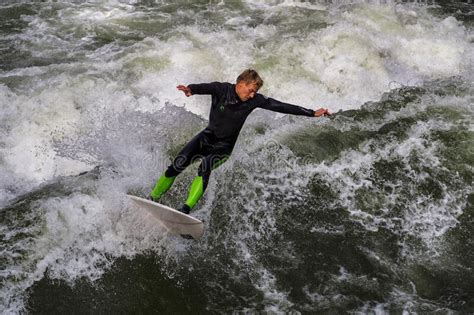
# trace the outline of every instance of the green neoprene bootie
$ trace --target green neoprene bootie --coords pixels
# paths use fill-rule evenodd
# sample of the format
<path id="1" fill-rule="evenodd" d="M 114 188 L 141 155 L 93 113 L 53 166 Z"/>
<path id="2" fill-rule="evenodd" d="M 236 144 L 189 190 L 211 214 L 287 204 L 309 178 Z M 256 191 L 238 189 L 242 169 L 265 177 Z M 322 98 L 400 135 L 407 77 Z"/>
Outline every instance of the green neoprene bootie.
<path id="1" fill-rule="evenodd" d="M 203 176 L 196 176 L 193 181 L 189 192 L 188 197 L 185 203 L 190 209 L 192 209 L 200 199 L 204 192 Z"/>
<path id="2" fill-rule="evenodd" d="M 176 177 L 167 177 L 163 174 L 157 181 L 155 186 L 150 194 L 150 197 L 155 201 L 159 200 L 162 196 L 172 185 L 173 184 Z"/>

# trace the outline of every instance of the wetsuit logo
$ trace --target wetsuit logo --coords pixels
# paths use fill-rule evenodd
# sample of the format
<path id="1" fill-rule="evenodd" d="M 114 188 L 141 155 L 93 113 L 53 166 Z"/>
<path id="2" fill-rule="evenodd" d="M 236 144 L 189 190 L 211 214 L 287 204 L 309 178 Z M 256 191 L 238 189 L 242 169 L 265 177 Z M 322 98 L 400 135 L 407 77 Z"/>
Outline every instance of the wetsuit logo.
<path id="1" fill-rule="evenodd" d="M 224 105 L 225 104 L 221 104 L 219 107 L 219 109 L 222 113 L 223 112 L 225 108 Z"/>

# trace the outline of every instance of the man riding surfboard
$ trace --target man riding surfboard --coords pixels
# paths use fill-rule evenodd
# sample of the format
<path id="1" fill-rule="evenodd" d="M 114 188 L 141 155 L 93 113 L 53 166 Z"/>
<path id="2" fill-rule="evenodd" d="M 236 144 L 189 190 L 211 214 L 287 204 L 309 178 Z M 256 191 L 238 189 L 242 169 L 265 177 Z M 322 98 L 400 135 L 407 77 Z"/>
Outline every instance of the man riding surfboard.
<path id="1" fill-rule="evenodd" d="M 158 201 L 162 196 L 172 185 L 176 177 L 188 166 L 197 159 L 202 159 L 198 170 L 198 174 L 193 181 L 187 199 L 179 211 L 188 214 L 202 196 L 207 186 L 212 171 L 228 159 L 232 151 L 242 127 L 248 115 L 256 108 L 261 108 L 282 113 L 314 117 L 330 115 L 327 109 L 321 108 L 316 111 L 302 107 L 281 102 L 264 96 L 256 92 L 263 86 L 263 81 L 255 70 L 247 69 L 238 76 L 235 84 L 217 82 L 185 85 L 180 85 L 176 87 L 188 97 L 194 95 L 212 95 L 212 101 L 208 126 L 194 137 L 180 152 L 175 158 L 172 163 L 157 181 L 155 186 L 151 192 L 149 198 L 154 201 Z"/>

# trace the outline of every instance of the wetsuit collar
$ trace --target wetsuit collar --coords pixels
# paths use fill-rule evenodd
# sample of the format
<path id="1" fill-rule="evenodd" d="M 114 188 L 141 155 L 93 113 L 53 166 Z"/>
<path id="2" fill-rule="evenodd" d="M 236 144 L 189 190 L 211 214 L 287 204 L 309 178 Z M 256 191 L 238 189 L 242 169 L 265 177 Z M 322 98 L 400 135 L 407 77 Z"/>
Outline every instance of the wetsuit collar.
<path id="1" fill-rule="evenodd" d="M 236 91 L 236 84 L 232 84 L 232 89 L 230 90 L 232 90 L 231 94 L 232 98 L 232 102 L 233 104 L 237 103 L 241 103 L 243 102 L 239 97 Z"/>

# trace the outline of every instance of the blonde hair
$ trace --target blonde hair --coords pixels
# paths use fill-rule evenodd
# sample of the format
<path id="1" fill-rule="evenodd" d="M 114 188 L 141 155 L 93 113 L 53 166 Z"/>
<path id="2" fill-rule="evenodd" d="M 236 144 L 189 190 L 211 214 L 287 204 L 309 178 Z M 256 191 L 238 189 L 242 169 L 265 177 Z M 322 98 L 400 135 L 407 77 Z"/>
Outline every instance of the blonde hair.
<path id="1" fill-rule="evenodd" d="M 241 73 L 237 78 L 236 82 L 238 83 L 242 81 L 243 81 L 248 84 L 250 83 L 254 83 L 257 85 L 257 89 L 259 89 L 263 85 L 263 81 L 259 75 L 255 70 L 251 69 L 247 69 Z"/>

